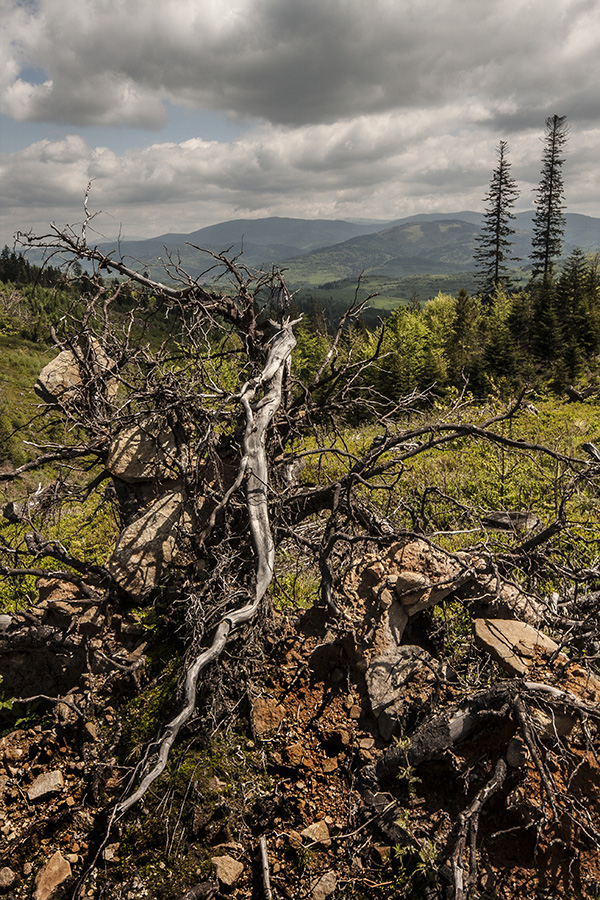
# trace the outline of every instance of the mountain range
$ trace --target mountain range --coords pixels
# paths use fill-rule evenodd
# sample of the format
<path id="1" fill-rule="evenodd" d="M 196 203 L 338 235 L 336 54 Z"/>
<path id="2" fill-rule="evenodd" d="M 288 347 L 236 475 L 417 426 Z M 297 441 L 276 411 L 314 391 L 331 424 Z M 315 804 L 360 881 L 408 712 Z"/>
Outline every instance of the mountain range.
<path id="1" fill-rule="evenodd" d="M 360 273 L 397 277 L 419 274 L 451 274 L 474 270 L 473 255 L 483 218 L 479 212 L 444 213 L 421 214 L 389 222 L 364 223 L 339 220 L 310 220 L 278 217 L 233 220 L 206 227 L 188 234 L 168 233 L 151 239 L 100 244 L 99 249 L 106 254 L 120 255 L 130 264 L 142 265 L 154 272 L 171 255 L 194 278 L 208 273 L 215 260 L 198 249 L 230 255 L 241 254 L 240 261 L 250 267 L 277 265 L 286 268 L 288 281 L 293 284 L 318 284 L 337 279 L 355 277 Z M 587 252 L 600 252 L 600 219 L 567 212 L 563 249 L 564 257 L 577 247 Z M 512 252 L 520 261 L 513 264 L 526 266 L 530 252 L 533 211 L 517 214 L 513 223 L 514 230 Z"/>

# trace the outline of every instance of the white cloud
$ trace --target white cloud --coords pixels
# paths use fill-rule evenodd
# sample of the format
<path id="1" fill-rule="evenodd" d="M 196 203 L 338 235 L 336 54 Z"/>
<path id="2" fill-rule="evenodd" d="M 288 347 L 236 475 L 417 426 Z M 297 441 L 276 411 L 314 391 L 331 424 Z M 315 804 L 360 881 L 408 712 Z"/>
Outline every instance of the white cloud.
<path id="1" fill-rule="evenodd" d="M 93 201 L 140 234 L 195 228 L 215 220 L 248 214 L 315 216 L 394 217 L 422 210 L 480 208 L 495 161 L 498 140 L 508 139 L 514 174 L 523 189 L 522 207 L 529 207 L 539 174 L 540 138 L 548 114 L 567 114 L 572 127 L 565 177 L 568 204 L 581 212 L 599 213 L 597 150 L 600 125 L 596 86 L 600 80 L 600 5 L 592 0 L 391 0 L 227 0 L 116 0 L 36 0 L 35 4 L 5 0 L 4 30 L 0 39 L 0 108 L 15 121 L 37 124 L 44 139 L 0 159 L 5 225 L 79 215 L 86 184 L 93 179 Z M 205 140 L 201 133 L 188 140 L 170 139 L 166 104 L 198 110 L 217 110 L 245 122 L 248 130 L 229 143 Z M 140 128 L 138 145 L 116 154 L 107 128 L 114 131 Z M 143 129 L 156 129 L 156 137 L 148 147 Z"/>
<path id="2" fill-rule="evenodd" d="M 52 217 L 65 222 L 80 217 L 85 187 L 92 180 L 91 204 L 123 222 L 126 234 L 147 236 L 171 230 L 190 231 L 212 221 L 246 215 L 285 215 L 303 217 L 399 217 L 420 211 L 479 209 L 494 165 L 497 138 L 484 129 L 467 126 L 450 134 L 445 120 L 440 133 L 432 134 L 432 122 L 418 111 L 399 118 L 385 113 L 345 122 L 292 129 L 265 124 L 230 144 L 194 139 L 179 143 L 159 143 L 118 154 L 106 147 L 92 147 L 75 134 L 62 141 L 42 141 L 4 158 L 0 168 L 0 206 L 22 212 L 21 228 L 42 225 L 31 218 L 31 209 L 56 208 Z M 600 130 L 574 132 L 564 174 L 570 210 L 594 213 L 585 203 L 598 195 L 598 174 L 595 160 Z M 522 209 L 532 206 L 532 190 L 539 177 L 539 135 L 530 132 L 509 143 L 513 172 L 523 191 Z M 447 109 L 448 121 L 458 121 L 459 109 Z M 106 225 L 115 233 L 115 222 Z"/>

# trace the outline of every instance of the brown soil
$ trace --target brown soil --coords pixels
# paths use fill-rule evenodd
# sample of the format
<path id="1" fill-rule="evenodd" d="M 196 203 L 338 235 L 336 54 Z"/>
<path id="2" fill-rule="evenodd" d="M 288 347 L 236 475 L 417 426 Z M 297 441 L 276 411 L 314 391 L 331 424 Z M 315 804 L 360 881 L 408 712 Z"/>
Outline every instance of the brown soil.
<path id="1" fill-rule="evenodd" d="M 168 772 L 151 791 L 145 806 L 107 833 L 107 809 L 118 799 L 135 758 L 125 717 L 143 714 L 144 704 L 132 705 L 132 695 L 118 698 L 113 679 L 108 702 L 99 681 L 93 717 L 82 720 L 64 714 L 8 730 L 0 740 L 0 807 L 3 862 L 15 878 L 3 891 L 15 900 L 33 897 L 36 877 L 58 850 L 73 872 L 52 893 L 51 898 L 78 896 L 93 898 L 249 898 L 265 896 L 258 846 L 261 835 L 266 837 L 273 898 L 453 897 L 450 860 L 460 817 L 491 776 L 499 756 L 512 754 L 505 783 L 481 809 L 476 837 L 478 872 L 475 896 L 487 900 L 596 898 L 600 881 L 600 769 L 594 723 L 574 721 L 568 736 L 536 736 L 538 762 L 532 757 L 512 716 L 502 711 L 471 739 L 393 778 L 375 780 L 376 765 L 386 749 L 369 706 L 361 659 L 350 632 L 329 629 L 324 613 L 314 610 L 297 619 L 283 617 L 262 677 L 254 676 L 250 702 L 232 711 L 229 731 L 200 722 L 189 730 Z M 464 698 L 458 682 L 434 690 L 431 679 L 420 675 L 407 685 L 403 714 L 407 733 L 433 712 Z M 244 867 L 231 886 L 215 880 L 213 858 L 238 860 Z M 34 798 L 31 790 L 41 774 L 54 777 L 53 789 Z M 585 673 L 576 670 L 568 679 L 569 688 L 585 696 Z"/>

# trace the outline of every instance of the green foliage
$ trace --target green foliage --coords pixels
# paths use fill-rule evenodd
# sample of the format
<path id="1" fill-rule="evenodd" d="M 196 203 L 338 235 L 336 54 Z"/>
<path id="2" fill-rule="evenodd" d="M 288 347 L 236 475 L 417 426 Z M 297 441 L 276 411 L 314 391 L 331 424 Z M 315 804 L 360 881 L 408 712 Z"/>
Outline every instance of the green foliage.
<path id="1" fill-rule="evenodd" d="M 22 285 L 31 284 L 45 286 L 54 286 L 64 282 L 64 275 L 60 270 L 49 265 L 39 267 L 29 262 L 22 253 L 18 253 L 5 245 L 0 254 L 0 282 L 11 282 Z"/>
<path id="2" fill-rule="evenodd" d="M 399 306 L 412 306 L 417 298 L 420 304 L 424 304 L 441 293 L 455 294 L 462 288 L 476 292 L 477 286 L 473 273 L 465 272 L 449 275 L 423 274 L 410 275 L 398 278 L 386 278 L 385 276 L 364 274 L 361 278 L 361 296 L 374 295 L 369 303 L 369 308 L 363 313 L 362 320 L 369 328 L 376 329 L 380 318 L 384 318 L 389 315 Z M 315 308 L 323 311 L 330 326 L 337 321 L 353 300 L 356 292 L 356 276 L 323 283 L 324 274 L 319 272 L 312 287 L 301 287 L 295 294 L 295 305 L 309 317 Z M 290 271 L 290 283 L 293 283 L 293 271 Z M 304 283 L 310 283 L 307 278 Z"/>
<path id="3" fill-rule="evenodd" d="M 310 318 L 303 319 L 296 328 L 296 335 L 297 343 L 292 362 L 292 373 L 305 384 L 309 384 L 316 374 L 320 365 L 328 351 L 330 344 L 330 339 L 328 333 L 327 324 L 321 312 L 316 310 Z"/>
<path id="4" fill-rule="evenodd" d="M 312 607 L 318 598 L 320 581 L 318 573 L 306 568 L 295 570 L 289 570 L 275 575 L 270 590 L 276 609 L 295 608 L 306 609 Z"/>
<path id="5" fill-rule="evenodd" d="M 118 528 L 113 507 L 104 500 L 102 493 L 93 493 L 81 502 L 64 505 L 47 514 L 40 514 L 33 519 L 33 525 L 43 531 L 49 541 L 59 541 L 68 553 L 85 563 L 102 565 L 112 551 L 118 532 Z M 25 534 L 32 529 L 30 523 L 17 523 L 0 518 L 0 541 L 3 546 L 16 548 L 18 553 L 16 561 L 14 555 L 0 552 L 0 563 L 9 568 L 27 569 L 32 566 L 52 572 L 61 567 L 51 558 L 32 558 L 25 545 Z M 36 575 L 25 575 L 4 576 L 0 581 L 0 610 L 10 612 L 30 605 L 37 598 Z M 68 566 L 62 566 L 63 570 L 68 570 Z"/>
<path id="6" fill-rule="evenodd" d="M 125 752 L 136 752 L 155 736 L 160 726 L 166 719 L 176 697 L 176 689 L 181 667 L 181 659 L 175 648 L 169 647 L 164 657 L 167 661 L 161 666 L 159 672 L 142 694 L 127 702 L 120 710 L 120 719 L 123 724 L 123 735 L 122 746 Z M 165 648 L 154 646 L 154 652 L 158 657 Z"/>
<path id="7" fill-rule="evenodd" d="M 128 824 L 121 837 L 119 852 L 121 873 L 141 873 L 146 879 L 152 878 L 156 898 L 167 900 L 174 895 L 181 896 L 194 884 L 211 874 L 210 847 L 224 840 L 236 840 L 247 833 L 247 820 L 257 799 L 269 794 L 273 787 L 258 757 L 247 747 L 248 735 L 232 731 L 209 737 L 197 728 L 195 736 L 172 749 L 165 774 L 145 799 L 146 814 Z M 155 706 L 155 688 L 151 687 L 152 700 L 147 690 L 143 693 L 149 705 L 143 715 L 153 708 L 155 730 L 160 726 L 164 711 Z M 139 706 L 131 702 L 121 715 L 135 716 L 139 714 Z M 141 732 L 127 733 L 126 751 L 132 738 L 137 739 Z M 164 681 L 174 689 L 171 671 Z"/>
<path id="8" fill-rule="evenodd" d="M 0 711 L 8 711 L 12 710 L 14 699 L 5 697 L 4 691 L 1 687 L 3 680 L 2 675 L 0 675 Z"/>
<path id="9" fill-rule="evenodd" d="M 407 762 L 404 766 L 399 766 L 396 771 L 395 776 L 398 781 L 404 784 L 411 799 L 416 798 L 416 788 L 420 780 L 416 774 L 414 767 Z M 396 741 L 396 746 L 406 754 L 410 746 L 410 739 L 406 739 Z"/>
<path id="10" fill-rule="evenodd" d="M 37 346 L 14 335 L 0 334 L 0 461 L 10 460 L 14 465 L 20 465 L 32 457 L 33 452 L 22 443 L 29 423 L 38 416 L 38 402 L 33 392 L 33 386 L 41 369 L 49 361 L 49 357 Z"/>
<path id="11" fill-rule="evenodd" d="M 423 896 L 422 892 L 435 886 L 438 882 L 439 851 L 435 843 L 427 838 L 420 841 L 402 846 L 398 845 L 394 846 L 394 865 L 395 875 L 394 880 L 395 896 L 407 900 Z"/>

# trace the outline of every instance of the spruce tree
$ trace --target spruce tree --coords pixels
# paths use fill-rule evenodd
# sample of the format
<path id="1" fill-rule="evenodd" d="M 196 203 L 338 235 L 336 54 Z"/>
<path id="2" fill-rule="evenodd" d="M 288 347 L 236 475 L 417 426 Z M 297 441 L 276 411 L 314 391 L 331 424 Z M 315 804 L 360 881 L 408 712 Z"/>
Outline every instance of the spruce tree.
<path id="1" fill-rule="evenodd" d="M 533 222 L 532 253 L 532 278 L 542 277 L 544 283 L 551 279 L 554 260 L 560 255 L 565 227 L 565 220 L 563 200 L 564 191 L 562 168 L 565 159 L 564 151 L 568 136 L 568 128 L 565 116 L 555 115 L 546 119 L 546 129 L 545 144 L 542 158 L 541 181 L 536 191 L 537 195 L 536 209 Z"/>
<path id="2" fill-rule="evenodd" d="M 511 209 L 519 195 L 517 184 L 511 175 L 506 141 L 500 141 L 497 150 L 498 164 L 493 173 L 489 190 L 484 199 L 487 204 L 483 219 L 482 231 L 477 238 L 477 245 L 474 256 L 478 266 L 477 277 L 484 297 L 489 298 L 500 285 L 511 286 L 506 264 L 507 260 L 516 259 L 510 255 L 511 237 L 515 232 L 510 223 L 515 217 Z"/>

